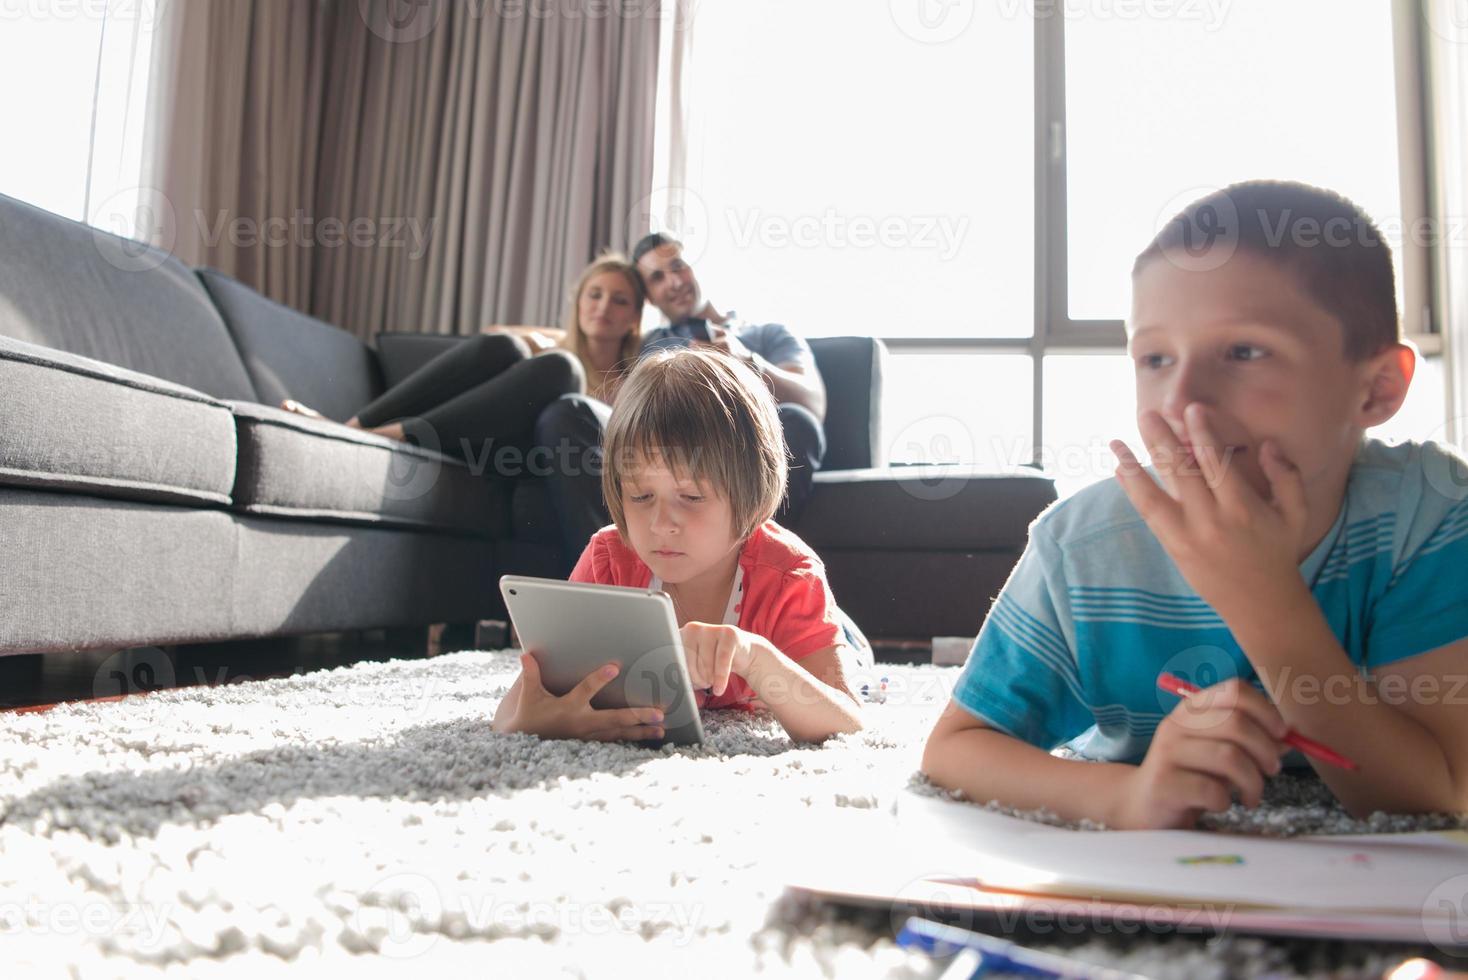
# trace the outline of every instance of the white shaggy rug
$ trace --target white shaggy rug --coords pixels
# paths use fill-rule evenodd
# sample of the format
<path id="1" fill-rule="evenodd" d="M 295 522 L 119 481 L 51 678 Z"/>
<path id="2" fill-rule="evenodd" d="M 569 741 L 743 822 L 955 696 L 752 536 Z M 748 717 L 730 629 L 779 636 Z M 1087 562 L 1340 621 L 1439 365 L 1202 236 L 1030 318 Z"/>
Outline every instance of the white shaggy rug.
<path id="1" fill-rule="evenodd" d="M 794 746 L 770 717 L 718 712 L 705 720 L 709 743 L 695 750 L 661 750 L 493 734 L 487 722 L 518 668 L 511 654 L 461 653 L 428 660 L 368 663 L 291 678 L 166 691 L 113 703 L 67 705 L 42 714 L 0 714 L 0 952 L 5 976 L 314 976 L 338 965 L 363 975 L 645 976 L 928 976 L 929 964 L 891 944 L 883 917 L 846 916 L 781 897 L 784 874 L 803 851 L 836 842 L 853 862 L 904 842 L 873 837 L 867 826 L 913 780 L 923 741 L 957 673 L 953 668 L 879 666 L 868 682 L 890 677 L 887 703 L 868 706 L 868 730 L 815 747 Z M 1281 977 L 1325 963 L 1345 976 L 1377 974 L 1396 952 L 1230 939 L 1206 945 L 1185 936 L 1119 947 L 1097 940 L 1076 953 L 1157 976 L 1224 976 L 1270 969 Z"/>

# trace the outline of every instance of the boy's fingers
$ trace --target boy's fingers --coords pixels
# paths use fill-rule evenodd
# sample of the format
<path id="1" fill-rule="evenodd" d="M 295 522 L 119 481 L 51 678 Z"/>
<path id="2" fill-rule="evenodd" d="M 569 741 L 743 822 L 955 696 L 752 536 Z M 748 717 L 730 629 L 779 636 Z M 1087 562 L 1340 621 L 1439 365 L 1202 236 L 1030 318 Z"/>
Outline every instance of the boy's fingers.
<path id="1" fill-rule="evenodd" d="M 1264 443 L 1260 455 L 1261 466 L 1270 484 L 1273 500 L 1288 525 L 1293 528 L 1303 528 L 1306 522 L 1307 510 L 1303 478 L 1298 468 L 1285 456 L 1277 444 L 1271 440 Z"/>
<path id="2" fill-rule="evenodd" d="M 1120 440 L 1112 440 L 1110 447 L 1119 460 L 1116 475 L 1130 501 L 1141 516 L 1164 543 L 1176 529 L 1181 517 L 1179 504 L 1144 470 L 1131 450 Z"/>
<path id="3" fill-rule="evenodd" d="M 1288 725 L 1273 703 L 1250 684 L 1238 678 L 1233 679 L 1211 686 L 1194 696 L 1202 707 L 1232 709 L 1242 712 L 1266 733 L 1276 739 L 1283 739 L 1288 732 Z"/>
<path id="4" fill-rule="evenodd" d="M 1173 757 L 1177 765 L 1192 772 L 1205 774 L 1221 780 L 1237 791 L 1242 801 L 1250 806 L 1257 806 L 1262 798 L 1264 778 L 1256 760 L 1247 749 L 1232 741 L 1201 738 L 1191 738 L 1183 741 L 1177 748 Z"/>
<path id="5" fill-rule="evenodd" d="M 1234 505 L 1245 506 L 1249 499 L 1241 491 L 1240 477 L 1236 473 L 1231 476 L 1224 453 L 1225 449 L 1213 430 L 1207 409 L 1200 403 L 1192 403 L 1184 412 L 1193 449 L 1193 456 L 1208 487 L 1220 498 Z"/>
<path id="6" fill-rule="evenodd" d="M 594 696 L 598 693 L 617 676 L 620 668 L 616 663 L 604 665 L 586 676 L 571 692 L 571 696 L 585 704 L 589 705 Z"/>
<path id="7" fill-rule="evenodd" d="M 1247 753 L 1258 770 L 1269 775 L 1277 774 L 1281 767 L 1281 744 L 1255 722 L 1235 709 L 1210 708 L 1190 712 L 1180 717 L 1178 723 L 1184 740 L 1197 739 L 1233 745 Z"/>
<path id="8" fill-rule="evenodd" d="M 1167 790 L 1171 798 L 1166 802 L 1183 807 L 1210 812 L 1220 812 L 1228 809 L 1232 803 L 1229 785 L 1216 777 L 1190 768 L 1180 768 L 1173 772 L 1167 782 Z"/>
<path id="9" fill-rule="evenodd" d="M 1182 440 L 1162 416 L 1157 411 L 1148 411 L 1139 418 L 1138 423 L 1140 432 L 1151 456 L 1154 467 L 1164 478 L 1174 496 L 1181 502 L 1188 505 L 1206 503 L 1213 498 L 1193 451 L 1184 447 Z"/>

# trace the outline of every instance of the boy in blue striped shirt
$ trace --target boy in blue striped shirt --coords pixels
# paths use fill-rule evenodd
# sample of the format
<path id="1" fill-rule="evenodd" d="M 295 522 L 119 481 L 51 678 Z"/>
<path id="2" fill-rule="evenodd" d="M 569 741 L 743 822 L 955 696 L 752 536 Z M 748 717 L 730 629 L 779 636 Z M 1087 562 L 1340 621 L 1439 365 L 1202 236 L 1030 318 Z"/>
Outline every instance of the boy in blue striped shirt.
<path id="1" fill-rule="evenodd" d="M 1365 213 L 1334 193 L 1294 183 L 1249 182 L 1201 198 L 1167 225 L 1135 262 L 1127 344 L 1136 370 L 1137 418 L 1153 474 L 1118 440 L 1116 477 L 1054 505 L 1032 525 L 1028 547 L 997 600 L 924 753 L 923 770 L 935 781 L 971 797 L 1129 828 L 1191 826 L 1201 813 L 1259 803 L 1265 778 L 1280 771 L 1290 727 L 1358 762 L 1356 772 L 1311 762 L 1342 804 L 1353 814 L 1468 810 L 1468 468 L 1460 458 L 1434 443 L 1390 445 L 1363 437 L 1402 406 L 1415 366 L 1415 354 L 1400 341 L 1390 249 Z M 1205 690 L 1184 702 L 1155 686 L 1160 672 L 1177 674 Z M 1053 756 L 1065 744 L 1092 762 Z"/>

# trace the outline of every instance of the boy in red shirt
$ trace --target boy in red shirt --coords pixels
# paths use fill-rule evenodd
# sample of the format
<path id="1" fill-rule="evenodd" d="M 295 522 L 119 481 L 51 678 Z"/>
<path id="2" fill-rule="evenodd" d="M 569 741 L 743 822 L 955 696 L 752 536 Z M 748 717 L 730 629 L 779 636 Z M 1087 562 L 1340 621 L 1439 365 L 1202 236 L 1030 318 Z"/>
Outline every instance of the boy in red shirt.
<path id="1" fill-rule="evenodd" d="M 767 707 L 795 740 L 812 741 L 862 728 L 858 705 L 844 678 L 842 659 L 851 652 L 819 558 L 795 535 L 772 521 L 786 484 L 786 452 L 774 399 L 748 368 L 712 351 L 680 350 L 647 356 L 624 384 L 605 439 L 603 491 L 615 524 L 595 534 L 570 577 L 574 581 L 663 590 L 673 601 L 693 687 L 706 691 L 701 707 Z M 661 713 L 655 708 L 593 709 L 590 699 L 616 675 L 617 665 L 607 664 L 561 698 L 544 691 L 534 656 L 522 654 L 522 672 L 495 715 L 495 730 L 606 740 L 659 738 L 663 734 Z"/>

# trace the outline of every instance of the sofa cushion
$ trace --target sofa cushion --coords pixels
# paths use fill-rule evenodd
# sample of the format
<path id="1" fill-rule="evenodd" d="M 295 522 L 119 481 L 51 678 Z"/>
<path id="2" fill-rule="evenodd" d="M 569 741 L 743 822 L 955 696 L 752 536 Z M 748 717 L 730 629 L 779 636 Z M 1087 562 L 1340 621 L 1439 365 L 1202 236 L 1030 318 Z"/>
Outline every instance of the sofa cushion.
<path id="1" fill-rule="evenodd" d="M 794 530 L 813 547 L 873 550 L 900 550 L 967 551 L 993 549 L 1023 549 L 1030 522 L 1057 497 L 1053 481 L 1039 472 L 999 473 L 966 466 L 906 466 L 874 469 L 817 472 L 815 479 L 816 489 Z"/>
<path id="2" fill-rule="evenodd" d="M 89 359 L 0 337 L 0 391 L 4 401 L 0 425 L 0 483 L 56 490 L 83 491 L 97 496 L 187 504 L 228 504 L 235 474 L 235 428 L 228 406 L 194 390 Z"/>
<path id="3" fill-rule="evenodd" d="M 0 335 L 87 357 L 179 384 L 218 398 L 257 399 L 239 355 L 217 311 L 192 271 L 167 253 L 105 233 L 0 194 Z"/>
<path id="4" fill-rule="evenodd" d="M 501 482 L 473 475 L 465 463 L 431 450 L 253 403 L 231 403 L 238 431 L 239 455 L 233 498 L 237 509 L 258 514 L 426 529 L 495 536 L 504 534 L 506 508 Z"/>
<path id="5" fill-rule="evenodd" d="M 238 516 L 219 508 L 180 507 L 0 486 L 0 654 L 230 639 L 241 635 L 232 625 L 231 596 L 235 583 Z"/>
<path id="6" fill-rule="evenodd" d="M 276 406 L 286 398 L 294 398 L 332 419 L 344 422 L 379 395 L 383 389 L 375 359 L 368 346 L 341 329 L 270 300 L 253 289 L 215 270 L 203 269 L 197 274 L 214 300 L 238 346 L 257 393 L 255 401 Z"/>

